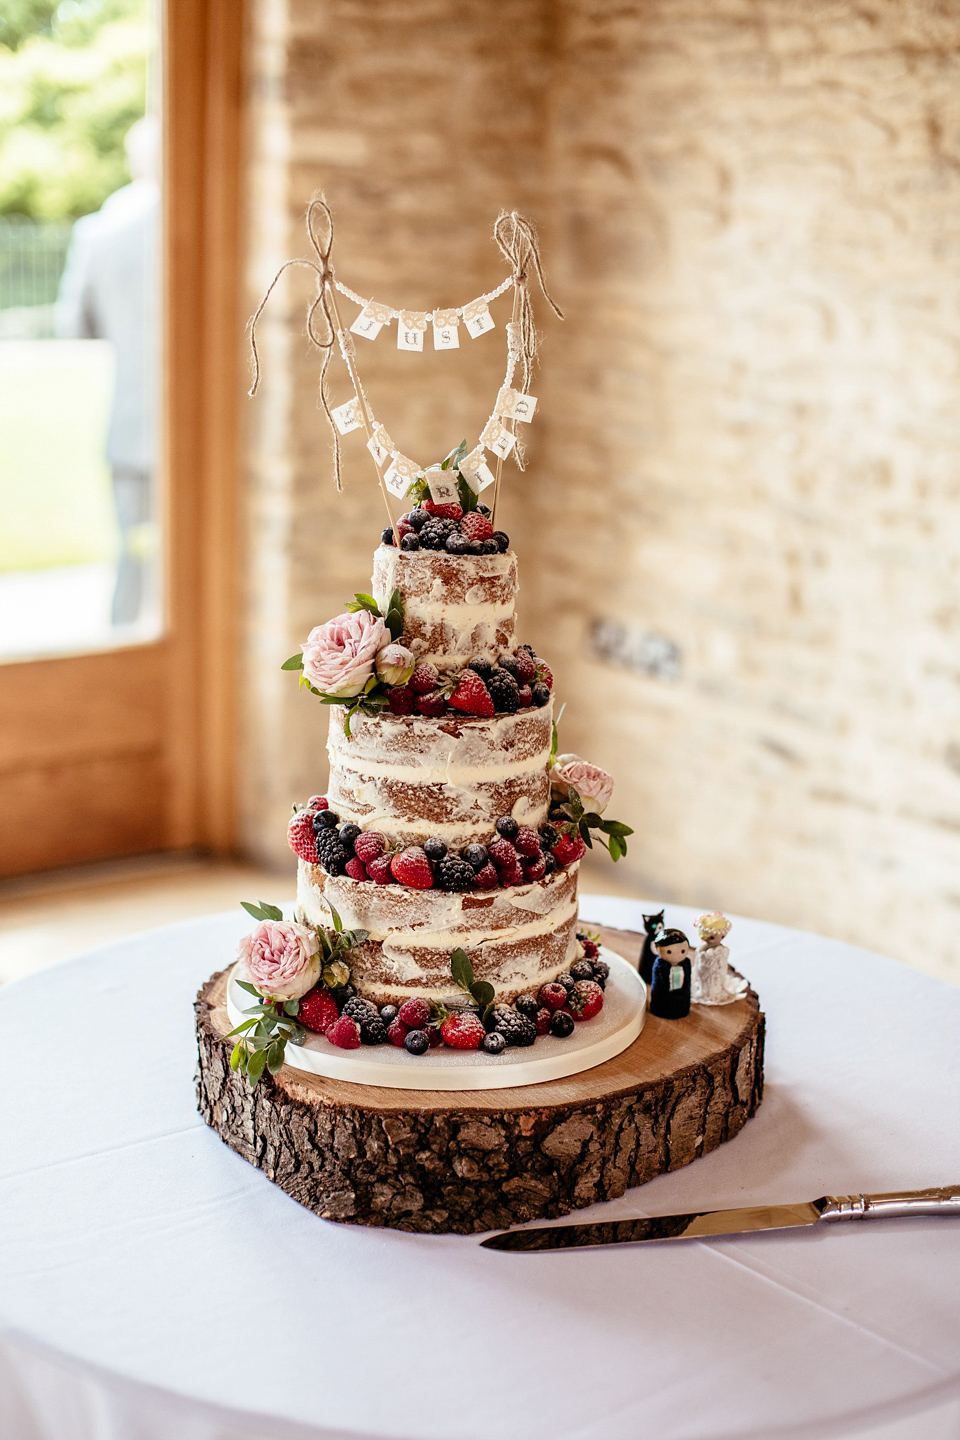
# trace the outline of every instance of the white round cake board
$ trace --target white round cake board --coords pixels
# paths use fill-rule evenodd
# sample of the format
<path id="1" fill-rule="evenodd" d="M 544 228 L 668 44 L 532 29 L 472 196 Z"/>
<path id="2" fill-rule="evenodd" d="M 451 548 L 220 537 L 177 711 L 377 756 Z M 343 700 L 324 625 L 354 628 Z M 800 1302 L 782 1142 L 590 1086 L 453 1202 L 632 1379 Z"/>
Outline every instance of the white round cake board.
<path id="1" fill-rule="evenodd" d="M 497 1057 L 480 1051 L 437 1047 L 418 1057 L 390 1044 L 347 1051 L 333 1046 L 323 1036 L 311 1034 L 303 1046 L 286 1045 L 286 1065 L 326 1078 L 387 1088 L 440 1091 L 501 1089 L 530 1085 L 572 1076 L 609 1060 L 624 1051 L 640 1034 L 646 1015 L 646 986 L 630 963 L 604 946 L 599 953 L 610 965 L 602 1011 L 590 1021 L 578 1023 L 569 1038 L 561 1039 L 548 1035 L 539 1037 L 533 1047 L 510 1047 Z M 227 1009 L 232 1026 L 243 1022 L 243 1008 L 254 1000 L 237 986 L 233 971 L 227 989 Z"/>

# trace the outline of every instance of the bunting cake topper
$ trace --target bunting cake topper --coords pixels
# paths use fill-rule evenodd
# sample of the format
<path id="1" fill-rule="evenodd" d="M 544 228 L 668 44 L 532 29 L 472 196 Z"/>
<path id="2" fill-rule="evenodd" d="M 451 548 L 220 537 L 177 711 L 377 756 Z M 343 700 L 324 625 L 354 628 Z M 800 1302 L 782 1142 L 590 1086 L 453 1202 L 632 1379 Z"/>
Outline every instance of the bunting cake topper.
<path id="1" fill-rule="evenodd" d="M 335 229 L 331 212 L 322 194 L 311 201 L 306 214 L 306 230 L 314 258 L 297 258 L 285 263 L 271 282 L 249 324 L 253 377 L 249 395 L 256 395 L 262 373 L 256 339 L 256 325 L 276 284 L 288 268 L 304 265 L 316 274 L 317 292 L 307 308 L 306 327 L 309 340 L 320 352 L 319 403 L 331 427 L 334 477 L 337 490 L 342 491 L 341 436 L 364 429 L 392 529 L 397 532 L 388 494 L 403 499 L 417 482 L 426 481 L 435 497 L 451 482 L 436 466 L 428 467 L 401 453 L 376 415 L 359 375 L 354 334 L 374 342 L 384 328 L 397 321 L 397 349 L 422 353 L 430 330 L 435 350 L 459 349 L 461 326 L 473 340 L 496 328 L 489 305 L 512 288 L 514 309 L 506 328 L 507 359 L 504 377 L 493 408 L 473 448 L 459 457 L 458 471 L 476 495 L 493 483 L 495 516 L 504 459 L 512 456 L 519 469 L 524 470 L 524 450 L 516 425 L 532 421 L 538 401 L 529 391 L 538 347 L 530 288 L 531 272 L 553 312 L 562 320 L 563 314 L 546 289 L 535 228 L 516 211 L 500 213 L 492 235 L 512 272 L 494 289 L 462 305 L 428 311 L 397 308 L 360 295 L 337 279 L 331 259 Z M 331 407 L 327 373 L 336 346 L 343 359 L 355 394 L 347 400 Z M 338 292 L 360 308 L 348 331 L 343 326 L 337 304 Z M 495 463 L 493 471 L 487 463 L 488 450 Z"/>

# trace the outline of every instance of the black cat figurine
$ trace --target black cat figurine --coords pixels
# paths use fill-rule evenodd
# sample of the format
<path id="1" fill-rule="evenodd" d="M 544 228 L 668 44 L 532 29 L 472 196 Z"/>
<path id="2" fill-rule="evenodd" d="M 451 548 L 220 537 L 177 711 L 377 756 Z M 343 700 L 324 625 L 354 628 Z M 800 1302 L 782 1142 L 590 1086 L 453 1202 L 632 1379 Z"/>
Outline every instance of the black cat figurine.
<path id="1" fill-rule="evenodd" d="M 639 971 L 640 977 L 647 985 L 651 984 L 653 964 L 656 957 L 653 946 L 654 939 L 663 927 L 664 909 L 652 915 L 642 915 L 645 934 L 639 962 Z"/>

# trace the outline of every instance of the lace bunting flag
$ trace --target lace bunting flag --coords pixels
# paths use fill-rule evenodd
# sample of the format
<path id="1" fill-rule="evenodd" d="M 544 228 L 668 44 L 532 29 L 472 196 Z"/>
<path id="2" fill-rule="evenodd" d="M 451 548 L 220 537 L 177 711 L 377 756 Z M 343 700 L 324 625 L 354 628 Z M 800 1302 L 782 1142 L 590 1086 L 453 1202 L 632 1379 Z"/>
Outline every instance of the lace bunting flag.
<path id="1" fill-rule="evenodd" d="M 434 348 L 439 351 L 448 349 L 459 348 L 459 316 L 457 310 L 434 310 L 433 315 Z"/>
<path id="2" fill-rule="evenodd" d="M 391 492 L 400 499 L 405 496 L 413 480 L 422 472 L 422 468 L 414 461 L 396 451 L 393 456 L 390 466 L 384 473 L 384 483 Z"/>
<path id="3" fill-rule="evenodd" d="M 354 398 L 335 408 L 331 412 L 340 434 L 345 435 L 361 427 L 362 421 L 359 416 L 357 399 Z"/>
<path id="4" fill-rule="evenodd" d="M 398 322 L 397 345 L 398 350 L 417 351 L 423 351 L 424 345 L 424 336 L 428 323 L 426 313 L 402 310 L 399 314 Z"/>
<path id="5" fill-rule="evenodd" d="M 364 336 L 370 340 L 374 340 L 382 328 L 393 317 L 390 308 L 371 301 L 366 304 L 349 329 L 354 333 Z"/>
<path id="6" fill-rule="evenodd" d="M 463 307 L 463 316 L 464 324 L 471 337 L 475 339 L 495 327 L 495 323 L 489 312 L 487 299 L 481 297 Z"/>

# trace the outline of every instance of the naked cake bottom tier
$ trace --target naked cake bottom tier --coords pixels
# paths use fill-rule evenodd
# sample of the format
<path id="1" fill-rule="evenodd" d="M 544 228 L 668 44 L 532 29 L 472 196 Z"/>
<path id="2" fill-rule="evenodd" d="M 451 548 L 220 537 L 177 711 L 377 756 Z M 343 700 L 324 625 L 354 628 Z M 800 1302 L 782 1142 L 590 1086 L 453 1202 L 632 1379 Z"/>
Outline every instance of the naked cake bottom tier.
<path id="1" fill-rule="evenodd" d="M 487 892 L 453 893 L 351 881 L 348 877 L 327 875 L 319 866 L 299 861 L 297 905 L 306 922 L 330 928 L 332 905 L 346 928 L 368 930 L 368 942 L 350 952 L 353 980 L 361 994 L 378 1004 L 399 1003 L 413 996 L 439 999 L 455 992 L 450 967 L 451 950 L 462 947 L 470 958 L 476 980 L 488 980 L 504 1003 L 555 978 L 577 958 L 577 864 L 535 883 Z"/>

